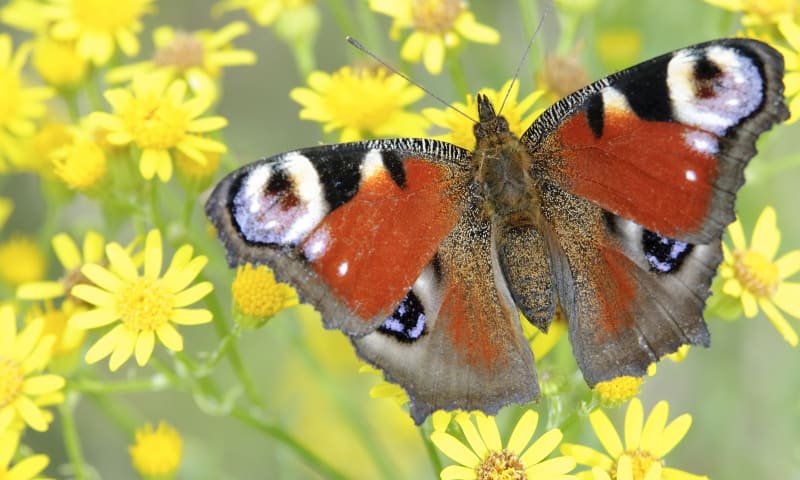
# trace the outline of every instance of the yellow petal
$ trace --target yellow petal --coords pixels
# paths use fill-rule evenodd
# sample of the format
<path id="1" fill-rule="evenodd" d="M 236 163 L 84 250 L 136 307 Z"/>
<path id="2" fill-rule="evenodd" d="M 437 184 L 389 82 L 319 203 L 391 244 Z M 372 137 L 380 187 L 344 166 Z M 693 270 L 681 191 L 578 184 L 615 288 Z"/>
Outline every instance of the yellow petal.
<path id="1" fill-rule="evenodd" d="M 188 306 L 200 300 L 213 290 L 213 285 L 209 282 L 203 282 L 176 294 L 173 301 L 173 307 L 178 308 Z"/>
<path id="2" fill-rule="evenodd" d="M 99 307 L 105 307 L 109 308 L 116 305 L 116 299 L 113 294 L 91 285 L 83 284 L 78 284 L 72 288 L 71 295 Z"/>
<path id="3" fill-rule="evenodd" d="M 63 388 L 65 384 L 65 379 L 59 375 L 51 374 L 47 374 L 27 378 L 24 380 L 22 390 L 24 394 L 31 396 L 38 396 L 54 392 Z"/>
<path id="4" fill-rule="evenodd" d="M 794 347 L 798 345 L 798 335 L 786 319 L 776 307 L 767 299 L 760 299 L 759 305 L 773 325 L 787 342 Z"/>
<path id="5" fill-rule="evenodd" d="M 27 396 L 19 396 L 14 403 L 15 408 L 26 424 L 36 431 L 42 432 L 48 430 L 48 423 L 41 409 L 37 406 Z"/>
<path id="6" fill-rule="evenodd" d="M 444 62 L 445 48 L 443 40 L 438 36 L 430 35 L 428 40 L 425 45 L 423 56 L 423 61 L 424 65 L 429 72 L 434 75 L 441 73 L 442 67 Z"/>
<path id="7" fill-rule="evenodd" d="M 756 316 L 758 312 L 758 304 L 756 298 L 748 290 L 744 289 L 741 292 L 740 298 L 742 303 L 743 311 L 746 318 L 752 318 Z"/>
<path id="8" fill-rule="evenodd" d="M 212 314 L 209 310 L 203 309 L 174 309 L 170 321 L 178 325 L 197 325 L 210 322 L 213 318 Z"/>
<path id="9" fill-rule="evenodd" d="M 400 54 L 402 59 L 409 62 L 416 63 L 422 58 L 422 55 L 425 48 L 426 36 L 422 32 L 414 31 L 409 36 L 403 45 Z"/>
<path id="10" fill-rule="evenodd" d="M 475 473 L 475 469 L 467 467 L 460 465 L 451 465 L 446 467 L 441 471 L 440 476 L 440 480 L 473 480 L 476 478 Z"/>
<path id="11" fill-rule="evenodd" d="M 669 408 L 667 401 L 659 401 L 654 407 L 646 421 L 643 429 L 641 441 L 639 449 L 645 452 L 654 452 L 658 445 L 667 421 Z"/>
<path id="12" fill-rule="evenodd" d="M 800 283 L 790 282 L 780 282 L 777 292 L 773 295 L 772 300 L 777 307 L 794 317 L 800 319 Z"/>
<path id="13" fill-rule="evenodd" d="M 18 335 L 14 346 L 11 352 L 11 359 L 22 360 L 29 356 L 41 338 L 44 327 L 44 323 L 41 319 L 37 319 L 24 328 Z"/>
<path id="14" fill-rule="evenodd" d="M 226 118 L 219 116 L 208 117 L 192 120 L 187 127 L 187 131 L 195 132 L 198 133 L 215 131 L 225 127 L 228 123 Z"/>
<path id="15" fill-rule="evenodd" d="M 633 398 L 630 402 L 627 409 L 624 425 L 624 430 L 625 446 L 627 450 L 635 450 L 639 449 L 641 439 L 643 424 L 643 407 L 641 401 L 637 398 Z"/>
<path id="16" fill-rule="evenodd" d="M 69 327 L 73 328 L 86 330 L 105 326 L 115 321 L 120 318 L 120 316 L 116 309 L 108 308 L 99 308 L 73 314 L 68 323 Z"/>
<path id="17" fill-rule="evenodd" d="M 662 458 L 668 454 L 687 434 L 692 422 L 692 417 L 688 414 L 683 414 L 672 421 L 664 430 L 652 452 L 655 457 Z"/>
<path id="18" fill-rule="evenodd" d="M 86 353 L 85 360 L 88 364 L 93 364 L 109 355 L 116 347 L 123 330 L 127 327 L 123 325 L 118 325 L 100 338 Z"/>
<path id="19" fill-rule="evenodd" d="M 526 477 L 532 479 L 544 478 L 556 480 L 560 478 L 557 476 L 566 474 L 575 468 L 576 462 L 574 458 L 566 456 L 559 456 L 561 457 L 552 458 L 533 465 L 525 469 Z M 567 478 L 572 478 L 568 476 Z"/>
<path id="20" fill-rule="evenodd" d="M 611 457 L 616 458 L 623 453 L 623 447 L 620 439 L 613 425 L 607 416 L 603 411 L 598 409 L 593 412 L 589 415 L 590 422 L 601 444 L 606 450 Z"/>
<path id="21" fill-rule="evenodd" d="M 143 366 L 146 364 L 152 354 L 155 343 L 155 333 L 151 330 L 144 330 L 139 333 L 135 346 L 135 357 L 138 365 Z"/>
<path id="22" fill-rule="evenodd" d="M 470 447 L 479 458 L 484 458 L 488 452 L 487 448 L 477 429 L 470 419 L 470 415 L 460 412 L 455 415 L 455 419 L 462 431 Z"/>
<path id="23" fill-rule="evenodd" d="M 475 420 L 482 438 L 487 448 L 492 451 L 501 451 L 503 447 L 500 434 L 494 417 L 484 415 L 480 413 L 475 413 Z"/>
<path id="24" fill-rule="evenodd" d="M 106 248 L 106 254 L 109 260 L 111 270 L 127 282 L 132 282 L 138 278 L 138 271 L 131 257 L 119 244 L 114 242 L 107 245 Z"/>
<path id="25" fill-rule="evenodd" d="M 440 451 L 453 460 L 467 467 L 475 467 L 481 462 L 480 458 L 476 456 L 474 452 L 450 434 L 440 431 L 431 433 L 431 440 Z"/>
<path id="26" fill-rule="evenodd" d="M 84 239 L 83 248 L 83 261 L 89 263 L 99 263 L 103 257 L 103 250 L 104 240 L 101 234 L 94 231 L 88 231 Z"/>
<path id="27" fill-rule="evenodd" d="M 506 449 L 518 455 L 521 455 L 531 440 L 536 429 L 538 421 L 538 415 L 536 411 L 532 410 L 527 410 L 518 421 L 508 441 Z M 523 463 L 532 464 L 537 462 L 532 462 L 528 463 L 523 461 Z M 538 444 L 541 439 L 536 441 Z M 550 453 L 551 449 L 546 453 Z"/>
<path id="28" fill-rule="evenodd" d="M 751 249 L 760 252 L 768 261 L 772 261 L 774 258 L 780 243 L 780 233 L 776 225 L 776 214 L 773 207 L 767 205 L 762 212 L 756 222 L 752 237 Z"/>
<path id="29" fill-rule="evenodd" d="M 64 283 L 53 281 L 43 281 L 39 282 L 29 282 L 18 286 L 16 294 L 17 298 L 27 300 L 41 300 L 57 298 L 62 296 L 66 293 Z"/>
<path id="30" fill-rule="evenodd" d="M 159 230 L 153 229 L 148 234 L 146 238 L 144 252 L 145 256 L 144 271 L 144 276 L 151 278 L 157 278 L 159 275 L 161 270 L 163 253 L 161 235 Z"/>
<path id="31" fill-rule="evenodd" d="M 729 224 L 728 231 L 733 245 L 733 249 L 737 251 L 743 251 L 747 250 L 747 245 L 743 228 L 740 220 L 737 215 L 736 221 L 730 225 Z"/>
<path id="32" fill-rule="evenodd" d="M 534 465 L 540 462 L 554 450 L 562 440 L 563 436 L 559 429 L 551 429 L 540 436 L 533 444 L 530 448 L 521 455 L 521 460 L 524 465 Z"/>
<path id="33" fill-rule="evenodd" d="M 109 367 L 112 372 L 118 370 L 120 366 L 130 358 L 134 351 L 138 334 L 138 333 L 126 328 L 122 328 L 119 334 L 118 342 L 111 355 L 109 362 Z"/>
<path id="34" fill-rule="evenodd" d="M 118 293 L 124 284 L 117 276 L 104 267 L 97 264 L 90 263 L 83 266 L 80 272 L 95 284 L 101 286 L 106 290 L 112 293 Z"/>
<path id="35" fill-rule="evenodd" d="M 779 258 L 775 263 L 778 269 L 781 279 L 786 279 L 800 271 L 800 250 L 794 250 Z"/>
<path id="36" fill-rule="evenodd" d="M 159 327 L 156 331 L 158 338 L 164 346 L 173 351 L 183 351 L 183 338 L 171 323 L 165 323 Z"/>
<path id="37" fill-rule="evenodd" d="M 70 270 L 76 268 L 81 265 L 82 262 L 80 253 L 78 247 L 70 236 L 65 233 L 59 233 L 53 237 L 52 242 L 51 242 L 55 253 L 61 264 L 66 270 Z"/>

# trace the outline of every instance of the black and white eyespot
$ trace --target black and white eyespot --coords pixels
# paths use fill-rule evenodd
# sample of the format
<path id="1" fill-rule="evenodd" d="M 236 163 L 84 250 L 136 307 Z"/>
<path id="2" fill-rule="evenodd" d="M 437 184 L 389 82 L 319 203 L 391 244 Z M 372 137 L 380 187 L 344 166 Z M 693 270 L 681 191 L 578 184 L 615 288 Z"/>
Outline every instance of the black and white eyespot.
<path id="1" fill-rule="evenodd" d="M 393 313 L 384 322 L 378 329 L 379 332 L 389 335 L 401 342 L 406 343 L 414 342 L 424 335 L 427 331 L 427 325 L 425 312 L 422 303 L 412 289 L 400 303 Z"/>
<path id="2" fill-rule="evenodd" d="M 329 205 L 325 198 L 317 170 L 308 157 L 298 152 L 289 152 L 272 161 L 261 164 L 246 174 L 232 200 L 233 217 L 240 232 L 247 241 L 255 243 L 295 246 L 315 228 L 329 211 Z"/>
<path id="3" fill-rule="evenodd" d="M 691 48 L 676 52 L 667 66 L 667 82 L 673 115 L 680 122 L 723 136 L 731 127 L 735 126 L 758 110 L 763 100 L 764 90 L 763 77 L 752 58 L 731 46 L 712 45 L 700 50 Z M 688 142 L 694 144 L 700 149 L 716 149 L 700 139 L 693 139 Z"/>
<path id="4" fill-rule="evenodd" d="M 693 249 L 694 245 L 681 241 L 667 238 L 649 230 L 643 229 L 641 239 L 642 249 L 646 259 L 650 266 L 650 270 L 657 273 L 671 273 L 680 269 L 683 262 Z"/>

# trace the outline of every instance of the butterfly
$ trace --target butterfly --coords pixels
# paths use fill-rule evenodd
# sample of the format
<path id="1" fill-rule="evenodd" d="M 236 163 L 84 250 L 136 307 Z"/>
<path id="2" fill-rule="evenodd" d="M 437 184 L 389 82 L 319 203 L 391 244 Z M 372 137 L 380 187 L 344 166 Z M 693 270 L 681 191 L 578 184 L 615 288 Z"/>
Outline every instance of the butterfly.
<path id="1" fill-rule="evenodd" d="M 477 96 L 479 120 L 474 127 L 476 146 L 472 152 L 446 142 L 419 138 L 380 139 L 312 147 L 284 153 L 243 166 L 220 181 L 206 203 L 206 211 L 226 249 L 229 264 L 266 264 L 320 312 L 326 327 L 346 333 L 360 357 L 383 371 L 386 379 L 402 386 L 409 395 L 411 416 L 419 424 L 436 409 L 481 410 L 491 415 L 507 404 L 529 402 L 539 395 L 533 355 L 522 332 L 520 314 L 545 333 L 559 308 L 567 319 L 574 356 L 589 386 L 624 375 L 643 376 L 649 365 L 685 344 L 708 346 L 710 336 L 702 315 L 711 281 L 722 258 L 721 234 L 734 217 L 734 202 L 758 135 L 789 116 L 783 97 L 783 60 L 779 53 L 759 40 L 717 39 L 665 54 L 591 84 L 551 105 L 518 139 L 485 96 Z"/>

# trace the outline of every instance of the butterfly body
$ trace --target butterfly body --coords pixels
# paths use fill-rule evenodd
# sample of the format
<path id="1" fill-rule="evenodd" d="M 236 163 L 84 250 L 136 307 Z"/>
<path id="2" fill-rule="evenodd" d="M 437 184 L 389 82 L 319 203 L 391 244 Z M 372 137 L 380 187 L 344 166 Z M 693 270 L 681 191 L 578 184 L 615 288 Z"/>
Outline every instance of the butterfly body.
<path id="1" fill-rule="evenodd" d="M 518 139 L 484 96 L 478 96 L 480 122 L 475 125 L 476 148 L 472 152 L 447 143 L 423 139 L 389 139 L 307 148 L 262 160 L 235 171 L 218 184 L 206 206 L 233 263 L 267 263 L 320 311 L 326 326 L 347 333 L 361 357 L 384 371 L 387 379 L 403 386 L 410 396 L 412 417 L 419 423 L 435 409 L 479 409 L 491 414 L 510 402 L 526 402 L 539 395 L 532 355 L 520 327 L 518 311 L 545 332 L 559 307 L 567 319 L 574 353 L 588 385 L 623 375 L 643 376 L 648 365 L 684 344 L 708 345 L 709 337 L 702 314 L 710 283 L 721 258 L 722 229 L 733 219 L 734 194 L 743 181 L 743 168 L 754 154 L 756 136 L 789 115 L 783 103 L 782 58 L 768 46 L 750 39 L 718 40 L 673 52 L 596 82 L 554 104 Z"/>

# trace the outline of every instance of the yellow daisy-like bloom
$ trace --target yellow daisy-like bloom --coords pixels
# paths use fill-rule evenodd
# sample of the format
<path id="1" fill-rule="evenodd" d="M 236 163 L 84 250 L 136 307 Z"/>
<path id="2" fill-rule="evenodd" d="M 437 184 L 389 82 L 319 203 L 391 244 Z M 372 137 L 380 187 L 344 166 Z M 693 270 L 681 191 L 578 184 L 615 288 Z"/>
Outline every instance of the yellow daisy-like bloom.
<path id="1" fill-rule="evenodd" d="M 44 454 L 38 454 L 25 457 L 16 461 L 12 467 L 12 463 L 19 446 L 20 432 L 8 432 L 5 434 L 0 434 L 0 477 L 4 480 L 32 480 L 36 478 L 40 478 L 39 474 L 46 468 L 50 461 L 48 456 Z"/>
<path id="2" fill-rule="evenodd" d="M 520 137 L 542 111 L 544 107 L 531 110 L 544 93 L 544 90 L 536 90 L 518 102 L 519 83 L 515 81 L 509 90 L 512 80 L 508 80 L 498 91 L 488 88 L 480 89 L 479 93 L 487 96 L 498 113 L 506 119 L 512 133 Z M 468 119 L 452 108 L 425 108 L 422 113 L 435 125 L 446 129 L 449 133 L 432 137 L 446 141 L 470 150 L 475 149 L 474 122 L 478 117 L 477 102 L 475 97 L 467 94 L 466 103 L 454 102 L 452 106 L 472 117 Z M 500 107 L 503 100 L 506 96 L 509 91 L 507 101 L 500 112 Z"/>
<path id="3" fill-rule="evenodd" d="M 786 40 L 791 48 L 787 48 L 773 43 L 773 46 L 780 51 L 784 58 L 785 66 L 784 83 L 785 89 L 784 94 L 788 101 L 788 105 L 791 115 L 787 123 L 792 123 L 800 119 L 800 26 L 796 22 L 789 19 L 785 19 L 780 21 L 778 26 L 779 30 Z"/>
<path id="4" fill-rule="evenodd" d="M 788 18 L 794 18 L 798 13 L 798 4 L 797 0 L 703 0 L 707 3 L 730 11 L 743 13 L 742 24 L 746 26 L 756 26 L 766 24 L 777 24 L 781 19 Z"/>
<path id="5" fill-rule="evenodd" d="M 395 39 L 399 38 L 400 30 L 413 29 L 401 48 L 401 56 L 404 60 L 414 63 L 422 61 L 425 67 L 433 75 L 441 73 L 446 50 L 459 46 L 461 37 L 474 42 L 494 45 L 500 42 L 500 35 L 495 29 L 477 22 L 473 14 L 463 0 L 369 0 L 370 8 L 375 11 L 393 17 L 391 36 Z"/>
<path id="6" fill-rule="evenodd" d="M 74 41 L 79 54 L 99 66 L 108 63 L 117 46 L 127 56 L 135 56 L 139 50 L 138 32 L 142 30 L 141 16 L 152 11 L 152 0 L 120 0 L 112 2 L 104 0 L 49 0 L 47 11 L 48 20 L 52 22 L 50 33 L 55 39 L 63 41 Z"/>
<path id="7" fill-rule="evenodd" d="M 267 267 L 263 265 L 254 266 L 249 263 L 237 267 L 236 276 L 232 284 L 232 296 L 235 315 L 235 319 L 240 325 L 250 328 L 256 328 L 261 326 L 269 319 L 282 310 L 299 303 L 296 291 L 288 284 L 276 282 L 273 272 Z"/>
<path id="8" fill-rule="evenodd" d="M 548 430 L 529 446 L 534 434 L 538 421 L 538 414 L 532 410 L 528 410 L 520 417 L 504 448 L 495 419 L 479 413 L 474 415 L 475 423 L 470 420 L 470 415 L 457 412 L 454 416 L 466 439 L 466 444 L 444 431 L 434 431 L 431 435 L 431 439 L 435 446 L 447 456 L 460 464 L 449 466 L 443 469 L 440 475 L 442 480 L 487 480 L 526 479 L 546 480 L 575 478 L 568 474 L 575 466 L 575 460 L 567 456 L 561 456 L 545 460 L 558 445 L 563 436 L 559 429 Z"/>
<path id="9" fill-rule="evenodd" d="M 88 70 L 88 63 L 86 59 L 79 55 L 74 41 L 58 41 L 46 35 L 40 35 L 34 43 L 32 62 L 35 69 L 46 82 L 54 87 L 64 89 L 74 88 L 82 82 Z"/>
<path id="10" fill-rule="evenodd" d="M 246 10 L 252 19 L 261 26 L 267 26 L 272 25 L 283 12 L 288 9 L 296 9 L 307 5 L 313 3 L 313 0 L 223 0 L 214 6 L 212 10 L 215 14 L 221 14 L 225 12 L 242 9 Z"/>
<path id="11" fill-rule="evenodd" d="M 176 430 L 162 421 L 155 430 L 149 422 L 135 432 L 135 443 L 129 447 L 129 451 L 134 469 L 145 478 L 153 478 L 166 479 L 173 478 L 179 467 L 182 457 L 182 439 Z"/>
<path id="12" fill-rule="evenodd" d="M 17 332 L 16 320 L 12 307 L 4 306 L 0 308 L 0 436 L 14 421 L 21 420 L 36 431 L 47 431 L 49 416 L 40 407 L 64 402 L 64 397 L 61 391 L 65 384 L 64 378 L 58 375 L 40 373 L 48 364 L 54 339 L 52 336 L 42 336 L 44 324 L 41 320 L 32 322 L 21 331 Z"/>
<path id="13" fill-rule="evenodd" d="M 221 153 L 226 151 L 225 145 L 215 140 L 199 135 L 217 130 L 227 125 L 226 119 L 219 116 L 197 118 L 211 106 L 212 98 L 206 95 L 196 96 L 184 102 L 188 87 L 184 80 L 171 80 L 167 74 L 160 73 L 136 76 L 130 89 L 114 89 L 104 92 L 115 113 L 93 112 L 90 118 L 96 126 L 107 131 L 106 141 L 115 146 L 134 144 L 142 151 L 139 166 L 141 176 L 150 181 L 156 174 L 163 183 L 171 178 L 173 169 L 171 152 L 179 151 L 200 164 L 206 161 L 203 151 Z"/>
<path id="14" fill-rule="evenodd" d="M 621 376 L 611 380 L 597 383 L 593 389 L 598 395 L 600 400 L 603 405 L 612 407 L 620 405 L 635 397 L 639 394 L 641 386 L 645 378 L 632 376 Z"/>
<path id="15" fill-rule="evenodd" d="M 99 145 L 93 140 L 77 132 L 70 143 L 58 149 L 51 154 L 51 159 L 55 175 L 70 188 L 84 192 L 88 191 L 97 186 L 106 174 L 107 164 L 105 153 Z"/>
<path id="16" fill-rule="evenodd" d="M 316 121 L 323 124 L 323 131 L 327 133 L 341 128 L 340 142 L 346 142 L 375 137 L 404 136 L 413 137 L 423 136 L 428 123 L 420 114 L 403 111 L 404 107 L 419 100 L 424 94 L 422 90 L 408 84 L 406 80 L 380 67 L 355 69 L 345 66 L 333 74 L 317 71 L 310 74 L 307 81 L 310 88 L 301 87 L 295 88 L 290 92 L 290 97 L 304 107 L 300 112 L 300 119 Z"/>
<path id="17" fill-rule="evenodd" d="M 15 287 L 26 282 L 38 281 L 44 277 L 46 270 L 46 259 L 36 243 L 26 236 L 16 235 L 0 245 L 0 281 Z"/>
<path id="18" fill-rule="evenodd" d="M 740 299 L 745 317 L 752 318 L 756 316 L 760 308 L 787 342 L 794 346 L 798 345 L 798 335 L 781 312 L 786 312 L 792 317 L 800 319 L 800 283 L 785 281 L 800 270 L 800 250 L 794 250 L 775 260 L 780 242 L 780 233 L 776 224 L 776 214 L 774 208 L 768 206 L 764 208 L 755 225 L 750 246 L 748 247 L 741 221 L 737 219 L 728 229 L 733 248 L 723 243 L 724 260 L 720 268 L 720 274 L 724 282 L 722 289 L 723 293 Z"/>
<path id="19" fill-rule="evenodd" d="M 61 280 L 55 281 L 29 282 L 20 285 L 17 291 L 17 298 L 28 300 L 43 300 L 59 298 L 67 294 L 75 284 L 82 283 L 86 281 L 80 271 L 81 267 L 87 263 L 98 263 L 103 260 L 104 238 L 98 233 L 90 230 L 85 235 L 81 250 L 70 236 L 66 233 L 60 233 L 54 236 L 51 242 L 55 254 L 64 269 Z"/>
<path id="20" fill-rule="evenodd" d="M 86 360 L 90 365 L 110 355 L 109 367 L 114 372 L 134 354 L 138 365 L 143 366 L 149 359 L 153 351 L 156 337 L 170 350 L 179 351 L 183 350 L 183 338 L 173 325 L 195 325 L 210 322 L 212 318 L 211 312 L 206 309 L 183 308 L 200 300 L 213 290 L 211 282 L 202 282 L 189 287 L 208 261 L 206 256 L 193 257 L 193 247 L 187 244 L 178 249 L 164 275 L 160 277 L 163 253 L 161 235 L 158 230 L 151 230 L 146 237 L 144 251 L 144 270 L 141 276 L 131 255 L 116 243 L 107 244 L 106 252 L 111 268 L 92 263 L 82 266 L 81 273 L 96 285 L 79 284 L 71 289 L 72 295 L 96 307 L 91 310 L 73 315 L 68 323 L 71 327 L 83 329 L 93 329 L 120 322 L 92 346 L 86 354 Z"/>
<path id="21" fill-rule="evenodd" d="M 0 34 L 0 99 L 0 174 L 8 169 L 7 161 L 17 166 L 22 162 L 23 154 L 20 139 L 35 134 L 35 125 L 32 120 L 44 116 L 46 109 L 43 102 L 53 96 L 53 91 L 48 87 L 28 87 L 23 81 L 21 73 L 32 47 L 29 43 L 22 44 L 14 53 L 10 34 Z"/>
<path id="22" fill-rule="evenodd" d="M 194 32 L 176 31 L 172 26 L 164 26 L 154 30 L 153 37 L 156 50 L 152 60 L 119 67 L 109 72 L 107 78 L 112 82 L 121 82 L 128 81 L 143 73 L 151 73 L 157 70 L 166 70 L 172 78 L 183 78 L 194 93 L 217 96 L 215 81 L 224 67 L 243 65 L 253 65 L 256 61 L 256 56 L 251 50 L 235 49 L 232 44 L 233 40 L 249 32 L 249 26 L 243 22 L 232 22 L 215 32 L 206 30 Z"/>
<path id="23" fill-rule="evenodd" d="M 668 403 L 664 401 L 658 402 L 645 422 L 642 403 L 638 398 L 633 398 L 630 402 L 626 413 L 624 431 L 624 445 L 607 415 L 600 409 L 596 410 L 588 416 L 594 431 L 607 454 L 582 445 L 564 443 L 561 447 L 561 452 L 574 458 L 579 464 L 605 471 L 613 478 L 620 480 L 623 476 L 616 473 L 627 470 L 626 463 L 631 462 L 633 480 L 651 479 L 648 475 L 653 475 L 652 469 L 662 467 L 660 476 L 655 477 L 673 480 L 698 480 L 707 478 L 664 466 L 664 458 L 685 436 L 691 425 L 691 415 L 682 414 L 667 425 L 669 409 Z M 590 479 L 594 476 L 590 469 L 578 474 L 581 479 Z"/>
<path id="24" fill-rule="evenodd" d="M 85 310 L 82 306 L 76 305 L 71 299 L 65 299 L 58 308 L 54 308 L 51 302 L 46 302 L 43 308 L 35 305 L 30 312 L 28 323 L 41 320 L 44 325 L 43 336 L 52 336 L 54 340 L 52 347 L 52 357 L 59 357 L 69 356 L 81 347 L 86 337 L 86 331 L 69 326 L 68 321 L 74 313 Z"/>

